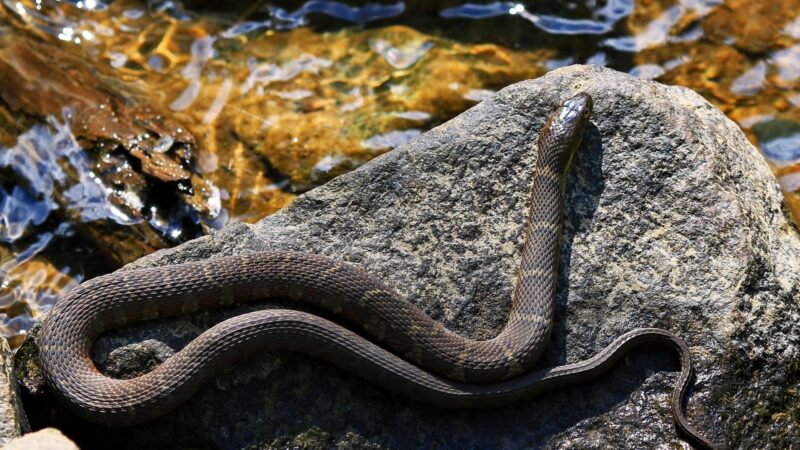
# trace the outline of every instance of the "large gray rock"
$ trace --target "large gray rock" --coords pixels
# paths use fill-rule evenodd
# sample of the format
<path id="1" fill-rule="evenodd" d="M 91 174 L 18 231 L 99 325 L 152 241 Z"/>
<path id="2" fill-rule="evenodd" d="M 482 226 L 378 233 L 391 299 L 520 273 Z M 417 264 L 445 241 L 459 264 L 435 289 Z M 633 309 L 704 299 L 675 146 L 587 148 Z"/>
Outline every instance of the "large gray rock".
<path id="1" fill-rule="evenodd" d="M 0 446 L 19 436 L 28 429 L 27 423 L 18 391 L 17 381 L 14 372 L 14 363 L 13 354 L 6 339 L 0 336 Z"/>
<path id="2" fill-rule="evenodd" d="M 505 322 L 522 242 L 537 132 L 560 101 L 582 90 L 595 98 L 594 119 L 568 180 L 565 230 L 554 336 L 540 366 L 551 366 L 585 359 L 631 328 L 652 326 L 670 329 L 687 339 L 696 361 L 697 379 L 688 404 L 690 420 L 710 438 L 733 447 L 782 448 L 799 441 L 800 320 L 800 239 L 783 206 L 781 194 L 766 164 L 735 124 L 693 91 L 640 80 L 600 67 L 572 66 L 509 87 L 451 121 L 360 168 L 298 198 L 292 205 L 255 225 L 233 224 L 216 234 L 143 258 L 125 269 L 177 263 L 223 255 L 273 249 L 308 251 L 357 264 L 390 284 L 452 330 L 478 339 L 493 336 Z M 474 412 L 444 411 L 406 401 L 337 368 L 300 355 L 271 353 L 228 369 L 184 407 L 158 421 L 121 432 L 71 422 L 74 435 L 120 448 L 148 443 L 229 448 L 672 448 L 679 444 L 668 408 L 678 363 L 673 353 L 656 348 L 635 352 L 599 379 L 502 409 Z M 97 362 L 119 376 L 145 370 L 215 322 L 252 307 L 199 314 L 184 319 L 159 321 L 107 335 L 95 346 Z M 48 404 L 31 359 L 36 350 L 31 339 L 20 362 L 34 407 Z"/>

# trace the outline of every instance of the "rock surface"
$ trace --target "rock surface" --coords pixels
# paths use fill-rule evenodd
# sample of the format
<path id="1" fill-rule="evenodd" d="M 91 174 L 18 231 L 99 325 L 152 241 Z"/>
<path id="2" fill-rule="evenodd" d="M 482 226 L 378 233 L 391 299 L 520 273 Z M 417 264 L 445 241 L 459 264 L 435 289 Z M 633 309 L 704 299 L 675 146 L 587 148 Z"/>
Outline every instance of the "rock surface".
<path id="1" fill-rule="evenodd" d="M 478 339 L 493 336 L 506 320 L 521 245 L 536 138 L 546 118 L 560 101 L 582 90 L 595 97 L 594 118 L 568 180 L 565 230 L 554 334 L 541 367 L 583 360 L 632 327 L 653 326 L 671 329 L 688 341 L 696 363 L 697 379 L 688 403 L 689 419 L 710 438 L 731 447 L 783 448 L 799 440 L 800 382 L 800 242 L 797 228 L 788 220 L 779 189 L 765 162 L 735 125 L 693 91 L 640 80 L 602 67 L 572 66 L 509 87 L 451 121 L 360 168 L 298 198 L 292 205 L 255 225 L 233 224 L 216 234 L 141 259 L 126 269 L 176 263 L 222 255 L 273 249 L 308 251 L 355 263 L 390 284 L 452 330 Z M 82 424 L 64 414 L 55 415 L 80 442 L 130 447 L 158 441 L 161 447 L 283 448 L 672 448 L 682 445 L 669 416 L 669 398 L 678 366 L 674 354 L 658 348 L 636 351 L 599 379 L 496 411 L 450 412 L 405 401 L 342 370 L 297 354 L 263 355 L 228 369 L 177 412 L 125 432 Z M 106 335 L 95 347 L 97 364 L 135 374 L 190 340 L 212 323 L 257 306 L 146 324 Z M 35 367 L 35 341 L 29 338 L 17 358 L 30 409 L 41 419 L 50 404 Z"/>
<path id="2" fill-rule="evenodd" d="M 22 406 L 14 373 L 14 363 L 13 354 L 6 339 L 0 336 L 0 446 L 19 436 L 25 431 L 27 431 L 27 423 Z"/>
<path id="3" fill-rule="evenodd" d="M 53 428 L 46 428 L 20 437 L 13 440 L 4 446 L 1 450 L 79 450 L 76 444 L 73 442 L 57 429 Z"/>

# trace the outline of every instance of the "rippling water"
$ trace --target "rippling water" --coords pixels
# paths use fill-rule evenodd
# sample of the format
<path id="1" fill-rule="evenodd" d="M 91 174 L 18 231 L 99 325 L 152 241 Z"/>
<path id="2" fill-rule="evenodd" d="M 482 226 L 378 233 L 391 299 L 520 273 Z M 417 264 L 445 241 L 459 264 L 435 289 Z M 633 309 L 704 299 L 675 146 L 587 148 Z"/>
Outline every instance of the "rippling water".
<path id="1" fill-rule="evenodd" d="M 602 64 L 643 78 L 690 87 L 708 99 L 739 124 L 772 165 L 796 216 L 800 211 L 800 1 L 752 2 L 741 0 L 633 0 L 534 2 L 339 2 L 331 1 L 235 3 L 217 7 L 215 2 L 2 0 L 0 11 L 0 332 L 18 342 L 37 316 L 51 305 L 59 292 L 156 249 L 167 247 L 218 228 L 231 219 L 255 221 L 289 203 L 295 196 L 413 138 L 489 96 L 501 87 L 573 63 Z"/>

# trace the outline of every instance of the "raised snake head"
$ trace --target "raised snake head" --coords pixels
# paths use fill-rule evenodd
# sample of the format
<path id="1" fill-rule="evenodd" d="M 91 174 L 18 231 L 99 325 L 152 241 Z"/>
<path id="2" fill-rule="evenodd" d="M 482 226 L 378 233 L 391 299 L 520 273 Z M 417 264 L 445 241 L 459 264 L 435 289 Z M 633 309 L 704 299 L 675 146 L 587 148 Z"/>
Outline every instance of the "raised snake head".
<path id="1" fill-rule="evenodd" d="M 581 140 L 589 121 L 593 105 L 593 101 L 590 95 L 586 93 L 579 93 L 563 102 L 559 108 L 551 115 L 540 133 L 539 140 L 540 162 L 547 165 L 556 173 L 564 174 L 568 168 L 574 154 L 580 146 Z"/>

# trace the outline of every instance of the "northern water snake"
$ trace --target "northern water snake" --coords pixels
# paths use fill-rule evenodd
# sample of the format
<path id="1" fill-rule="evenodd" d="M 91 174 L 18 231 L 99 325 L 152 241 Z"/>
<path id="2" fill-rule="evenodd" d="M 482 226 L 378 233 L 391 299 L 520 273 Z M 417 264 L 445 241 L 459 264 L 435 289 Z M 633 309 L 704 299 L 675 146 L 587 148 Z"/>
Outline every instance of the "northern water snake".
<path id="1" fill-rule="evenodd" d="M 654 343 L 667 345 L 680 355 L 682 370 L 672 397 L 672 412 L 676 425 L 695 446 L 707 448 L 714 446 L 689 425 L 681 403 L 691 380 L 692 366 L 689 350 L 684 341 L 665 329 L 641 328 L 625 333 L 592 358 L 576 363 L 540 370 L 528 371 L 547 345 L 552 326 L 566 174 L 587 125 L 592 107 L 592 98 L 582 93 L 563 103 L 540 131 L 525 243 L 508 323 L 496 337 L 486 340 L 472 340 L 453 333 L 377 279 L 352 265 L 305 253 L 269 252 L 238 255 L 156 268 L 118 272 L 85 282 L 58 301 L 43 326 L 39 341 L 41 366 L 48 384 L 75 413 L 91 421 L 121 425 L 150 420 L 170 410 L 195 393 L 203 383 L 233 361 L 256 352 L 291 349 L 320 357 L 408 397 L 446 408 L 485 408 L 521 400 L 544 391 L 594 378 L 635 346 Z M 92 343 L 101 332 L 137 321 L 179 315 L 216 306 L 276 297 L 289 298 L 320 307 L 362 326 L 364 331 L 390 351 L 335 323 L 306 312 L 277 309 L 258 311 L 234 317 L 210 328 L 155 369 L 139 377 L 124 380 L 107 377 L 97 370 L 91 358 Z"/>

